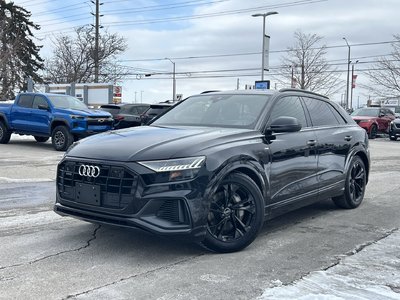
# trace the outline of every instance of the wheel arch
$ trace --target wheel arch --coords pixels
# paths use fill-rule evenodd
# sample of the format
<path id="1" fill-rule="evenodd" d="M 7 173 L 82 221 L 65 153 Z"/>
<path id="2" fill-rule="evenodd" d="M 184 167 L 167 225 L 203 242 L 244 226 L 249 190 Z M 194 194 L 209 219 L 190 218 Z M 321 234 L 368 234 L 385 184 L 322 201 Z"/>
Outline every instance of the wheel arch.
<path id="1" fill-rule="evenodd" d="M 354 156 L 359 156 L 363 162 L 366 169 L 366 181 L 368 184 L 369 175 L 370 163 L 368 158 L 366 154 L 367 153 L 361 152 L 363 151 L 359 151 L 355 153 Z"/>
<path id="2" fill-rule="evenodd" d="M 375 126 L 378 133 L 379 129 L 379 127 L 377 122 L 375 121 L 373 121 L 373 122 L 369 127 L 368 133 L 371 133 L 373 127 Z"/>
<path id="3" fill-rule="evenodd" d="M 0 122 L 4 122 L 3 123 L 9 130 L 10 128 L 7 117 L 4 115 L 6 114 L 0 113 Z"/>
<path id="4" fill-rule="evenodd" d="M 56 119 L 52 121 L 50 129 L 50 136 L 56 126 L 64 126 L 68 128 L 68 130 L 70 129 L 69 124 L 64 120 L 60 119 Z"/>
<path id="5" fill-rule="evenodd" d="M 264 195 L 266 190 L 265 181 L 263 178 L 252 169 L 247 167 L 248 166 L 241 166 L 237 168 L 232 170 L 229 174 L 235 172 L 242 173 L 246 175 L 252 179 L 258 187 L 259 188 L 261 193 Z"/>
<path id="6" fill-rule="evenodd" d="M 243 155 L 240 159 L 234 161 L 226 162 L 222 168 L 216 172 L 214 176 L 210 180 L 208 188 L 206 190 L 206 198 L 213 194 L 218 187 L 222 180 L 228 176 L 233 173 L 240 173 L 244 174 L 254 181 L 263 196 L 264 203 L 266 206 L 270 195 L 269 192 L 269 181 L 265 171 L 258 161 L 248 156 L 247 159 L 243 159 Z"/>

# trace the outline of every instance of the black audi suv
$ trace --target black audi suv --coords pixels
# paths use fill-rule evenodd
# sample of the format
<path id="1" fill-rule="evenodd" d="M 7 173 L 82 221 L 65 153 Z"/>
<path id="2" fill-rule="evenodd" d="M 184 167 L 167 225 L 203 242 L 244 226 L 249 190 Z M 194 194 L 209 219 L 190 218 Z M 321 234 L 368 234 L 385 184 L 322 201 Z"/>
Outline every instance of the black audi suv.
<path id="1" fill-rule="evenodd" d="M 243 249 L 255 239 L 265 220 L 320 200 L 331 198 L 338 207 L 350 209 L 358 207 L 362 202 L 368 178 L 370 164 L 367 135 L 340 106 L 323 96 L 314 93 L 293 89 L 285 89 L 278 91 L 245 91 L 213 92 L 192 96 L 179 103 L 167 112 L 153 120 L 150 125 L 107 132 L 74 143 L 59 164 L 57 172 L 57 198 L 54 208 L 55 212 L 63 216 L 71 216 L 90 222 L 140 228 L 156 234 L 188 237 L 203 244 L 206 248 L 219 252 L 231 252 Z"/>

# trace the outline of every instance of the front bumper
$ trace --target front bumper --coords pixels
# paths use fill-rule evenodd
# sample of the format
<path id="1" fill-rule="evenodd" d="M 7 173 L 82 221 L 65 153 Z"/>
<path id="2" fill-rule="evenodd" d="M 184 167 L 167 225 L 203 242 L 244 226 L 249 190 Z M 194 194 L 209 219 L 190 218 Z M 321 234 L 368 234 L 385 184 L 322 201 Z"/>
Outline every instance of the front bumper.
<path id="1" fill-rule="evenodd" d="M 394 137 L 399 138 L 400 136 L 400 123 L 391 123 L 390 126 L 389 131 L 389 135 L 390 137 Z"/>
<path id="2" fill-rule="evenodd" d="M 64 159 L 58 166 L 57 175 L 57 193 L 54 211 L 61 216 L 69 216 L 90 222 L 137 228 L 160 235 L 186 236 L 193 240 L 203 240 L 206 232 L 206 221 L 209 205 L 203 198 L 207 180 L 202 175 L 189 181 L 169 183 L 153 184 L 146 182 L 146 174 L 153 172 L 135 163 L 106 162 L 91 160 Z M 82 164 L 100 167 L 100 176 L 94 178 L 79 175 L 79 168 Z"/>
<path id="3" fill-rule="evenodd" d="M 108 131 L 113 129 L 113 122 L 114 122 L 112 118 L 103 118 L 87 117 L 86 119 L 80 120 L 81 119 L 72 120 L 70 124 L 71 133 L 81 138 L 89 136 L 94 134 L 103 132 Z"/>

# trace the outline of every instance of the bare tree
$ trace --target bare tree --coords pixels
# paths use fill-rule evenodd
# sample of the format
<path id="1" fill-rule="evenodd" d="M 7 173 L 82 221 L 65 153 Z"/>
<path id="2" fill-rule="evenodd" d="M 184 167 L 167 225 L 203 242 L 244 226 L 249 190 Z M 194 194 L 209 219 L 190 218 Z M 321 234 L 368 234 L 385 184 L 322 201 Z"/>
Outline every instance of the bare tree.
<path id="1" fill-rule="evenodd" d="M 325 57 L 327 53 L 326 45 L 320 45 L 323 39 L 322 37 L 315 34 L 305 34 L 300 31 L 294 33 L 295 42 L 293 46 L 289 47 L 287 53 L 281 59 L 281 63 L 283 67 L 277 70 L 278 76 L 277 81 L 283 85 L 289 87 L 293 87 L 321 93 L 326 95 L 330 95 L 338 91 L 343 88 L 343 84 L 340 79 L 340 75 L 327 61 Z"/>
<path id="2" fill-rule="evenodd" d="M 377 96 L 381 98 L 385 98 L 400 97 L 400 35 L 394 35 L 395 40 L 392 44 L 392 50 L 389 56 L 379 58 L 376 63 L 371 70 L 367 73 L 372 83 L 369 86 L 370 91 Z"/>
<path id="3" fill-rule="evenodd" d="M 90 26 L 85 26 L 75 29 L 75 37 L 64 35 L 56 36 L 53 42 L 54 48 L 53 53 L 53 57 L 48 60 L 46 64 L 46 80 L 55 83 L 69 83 L 74 82 L 78 83 L 85 82 L 93 82 L 95 70 L 94 51 L 94 29 Z M 115 61 L 116 57 L 127 49 L 125 39 L 115 34 L 111 34 L 106 31 L 99 37 L 99 65 L 100 69 L 99 82 L 105 82 L 116 81 L 122 77 L 125 72 L 123 68 L 118 68 Z"/>

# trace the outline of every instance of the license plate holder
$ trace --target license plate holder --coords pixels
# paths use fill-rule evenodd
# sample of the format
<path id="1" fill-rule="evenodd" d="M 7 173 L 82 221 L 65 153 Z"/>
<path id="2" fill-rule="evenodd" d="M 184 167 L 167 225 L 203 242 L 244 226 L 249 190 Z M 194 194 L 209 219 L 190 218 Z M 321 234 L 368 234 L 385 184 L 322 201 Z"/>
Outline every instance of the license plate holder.
<path id="1" fill-rule="evenodd" d="M 100 186 L 96 185 L 81 183 L 77 183 L 76 186 L 76 201 L 80 203 L 88 204 L 89 205 L 100 206 L 101 204 L 101 193 Z"/>

